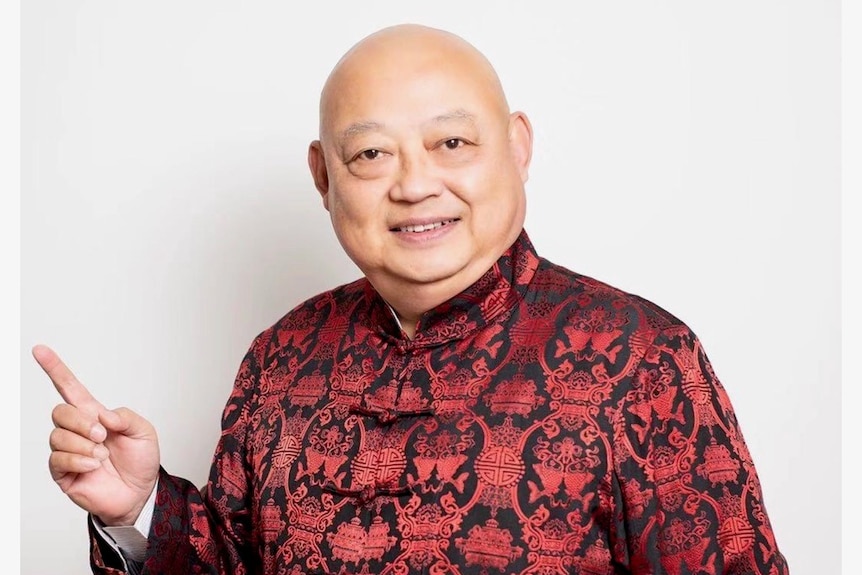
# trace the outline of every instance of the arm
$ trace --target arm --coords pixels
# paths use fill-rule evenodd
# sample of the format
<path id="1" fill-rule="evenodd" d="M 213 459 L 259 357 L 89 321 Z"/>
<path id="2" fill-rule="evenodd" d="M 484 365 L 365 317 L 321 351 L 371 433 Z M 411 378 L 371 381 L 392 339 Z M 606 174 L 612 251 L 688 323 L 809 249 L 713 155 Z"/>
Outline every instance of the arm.
<path id="1" fill-rule="evenodd" d="M 152 424 L 127 408 L 109 410 L 96 401 L 53 351 L 43 346 L 36 346 L 32 354 L 52 380 L 64 400 L 52 413 L 55 426 L 50 439 L 52 453 L 48 464 L 52 476 L 66 495 L 107 528 L 134 525 L 155 487 L 155 502 L 144 561 L 139 573 L 206 573 L 214 575 L 239 575 L 257 571 L 258 560 L 251 525 L 249 495 L 250 466 L 245 443 L 246 426 L 259 371 L 254 345 L 244 359 L 222 418 L 223 432 L 213 461 L 208 487 L 200 491 L 186 480 L 168 474 L 160 467 L 157 437 Z M 124 560 L 98 531 L 90 519 L 91 568 L 95 574 L 118 574 L 127 569 Z"/>
<path id="2" fill-rule="evenodd" d="M 617 538 L 624 539 L 632 573 L 748 573 L 786 575 L 789 567 L 777 546 L 767 514 L 757 474 L 726 392 L 715 375 L 699 340 L 683 325 L 661 333 L 633 373 L 631 387 L 619 410 L 617 433 L 622 437 L 615 452 L 615 472 L 619 502 L 616 523 Z"/>

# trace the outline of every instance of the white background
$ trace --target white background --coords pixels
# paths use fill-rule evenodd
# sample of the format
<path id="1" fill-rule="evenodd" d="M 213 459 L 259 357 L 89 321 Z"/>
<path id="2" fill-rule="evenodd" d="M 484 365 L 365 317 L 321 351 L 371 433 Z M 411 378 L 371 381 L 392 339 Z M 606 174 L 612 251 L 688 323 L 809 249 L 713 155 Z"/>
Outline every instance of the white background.
<path id="1" fill-rule="evenodd" d="M 687 322 L 700 337 L 732 400 L 759 473 L 777 540 L 795 575 L 838 573 L 840 553 L 840 4 L 822 1 L 558 3 L 494 3 L 494 12 L 463 1 L 406 6 L 406 2 L 321 3 L 299 7 L 285 2 L 152 2 L 135 4 L 38 0 L 21 4 L 21 532 L 21 574 L 89 574 L 84 513 L 61 494 L 47 472 L 50 411 L 60 398 L 28 353 L 34 343 L 54 346 L 98 398 L 110 406 L 128 405 L 151 419 L 161 433 L 164 467 L 201 485 L 217 437 L 219 416 L 239 363 L 251 339 L 299 301 L 357 276 L 358 272 L 340 250 L 305 165 L 306 145 L 317 134 L 317 94 L 333 63 L 352 43 L 381 26 L 409 21 L 447 28 L 474 43 L 496 66 L 513 107 L 528 112 L 537 136 L 528 191 L 528 230 L 540 255 L 653 300 Z"/>

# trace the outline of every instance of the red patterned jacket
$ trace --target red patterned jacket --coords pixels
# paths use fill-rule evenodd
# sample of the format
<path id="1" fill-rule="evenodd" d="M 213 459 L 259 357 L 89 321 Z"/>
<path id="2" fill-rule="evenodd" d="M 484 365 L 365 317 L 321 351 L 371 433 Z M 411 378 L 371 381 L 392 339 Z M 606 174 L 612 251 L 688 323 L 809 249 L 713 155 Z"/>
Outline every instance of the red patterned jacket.
<path id="1" fill-rule="evenodd" d="M 153 574 L 274 575 L 329 573 L 412 574 L 788 574 L 788 567 L 774 540 L 754 465 L 728 399 L 698 339 L 681 321 L 650 302 L 540 259 L 525 232 L 482 278 L 462 294 L 424 315 L 413 340 L 404 337 L 386 304 L 364 279 L 322 294 L 297 307 L 255 339 L 241 365 L 223 416 L 221 435 L 206 488 L 199 492 L 193 485 L 162 470 L 144 572 Z M 108 551 L 93 538 L 91 563 L 95 573 L 114 573 Z"/>

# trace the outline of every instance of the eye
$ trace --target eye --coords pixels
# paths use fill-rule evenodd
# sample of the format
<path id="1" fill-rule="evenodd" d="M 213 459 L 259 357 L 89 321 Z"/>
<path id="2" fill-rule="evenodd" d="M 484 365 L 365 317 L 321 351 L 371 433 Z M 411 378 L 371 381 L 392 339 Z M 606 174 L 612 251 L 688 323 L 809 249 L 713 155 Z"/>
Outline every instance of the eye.
<path id="1" fill-rule="evenodd" d="M 374 160 L 380 157 L 382 151 L 375 149 L 368 149 L 360 152 L 357 158 L 361 159 L 370 160 Z"/>
<path id="2" fill-rule="evenodd" d="M 444 140 L 443 145 L 448 149 L 453 150 L 458 148 L 462 146 L 465 142 L 459 138 L 450 138 L 452 139 Z"/>

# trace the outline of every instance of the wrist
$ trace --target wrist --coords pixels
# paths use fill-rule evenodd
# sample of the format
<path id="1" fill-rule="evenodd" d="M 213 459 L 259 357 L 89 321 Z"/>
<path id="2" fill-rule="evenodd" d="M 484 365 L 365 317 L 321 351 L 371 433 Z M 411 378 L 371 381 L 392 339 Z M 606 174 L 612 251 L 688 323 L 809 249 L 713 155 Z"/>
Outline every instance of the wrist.
<path id="1" fill-rule="evenodd" d="M 138 525 L 143 520 L 148 522 L 151 518 L 155 503 L 156 489 L 159 482 L 155 481 L 143 499 L 138 501 L 129 511 L 121 515 L 93 514 L 96 519 L 105 527 L 125 527 Z"/>

